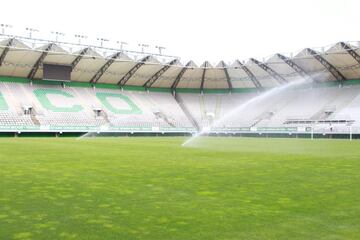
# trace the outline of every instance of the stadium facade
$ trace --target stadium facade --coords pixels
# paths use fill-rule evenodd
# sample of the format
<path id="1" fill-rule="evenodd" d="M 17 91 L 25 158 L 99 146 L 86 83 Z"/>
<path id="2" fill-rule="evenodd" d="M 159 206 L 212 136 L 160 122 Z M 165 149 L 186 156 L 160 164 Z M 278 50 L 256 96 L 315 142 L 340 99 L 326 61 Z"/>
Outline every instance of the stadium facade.
<path id="1" fill-rule="evenodd" d="M 251 58 L 247 61 L 236 61 L 232 63 L 219 62 L 213 65 L 207 61 L 198 66 L 192 61 L 182 64 L 178 57 L 133 52 L 129 51 L 61 42 L 55 42 L 29 38 L 1 35 L 0 50 L 0 132 L 5 133 L 18 134 L 28 132 L 65 133 L 69 132 L 150 133 L 193 133 L 206 128 L 212 133 L 243 134 L 279 133 L 284 134 L 360 134 L 360 51 L 358 42 L 341 42 L 325 48 L 317 49 L 307 48 L 295 54 L 276 54 L 267 59 L 259 60 Z M 236 107 L 272 89 L 298 80 L 307 79 L 307 83 L 278 95 L 271 96 L 264 101 L 250 105 L 240 113 L 235 114 L 221 122 L 216 121 L 230 112 Z"/>

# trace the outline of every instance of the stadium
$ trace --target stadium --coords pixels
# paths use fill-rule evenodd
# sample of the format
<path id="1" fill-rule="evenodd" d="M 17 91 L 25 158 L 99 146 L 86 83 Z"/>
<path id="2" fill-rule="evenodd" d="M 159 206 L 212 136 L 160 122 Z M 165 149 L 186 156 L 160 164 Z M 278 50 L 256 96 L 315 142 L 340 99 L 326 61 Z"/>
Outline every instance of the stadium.
<path id="1" fill-rule="evenodd" d="M 57 136 L 71 132 L 81 134 L 89 132 L 100 133 L 114 133 L 119 132 L 130 134 L 142 133 L 165 134 L 193 133 L 205 129 L 215 134 L 238 134 L 283 133 L 301 135 L 308 133 L 332 136 L 341 135 L 356 135 L 360 133 L 359 93 L 360 73 L 360 51 L 358 42 L 353 43 L 341 42 L 319 50 L 307 48 L 290 57 L 278 53 L 263 62 L 253 58 L 246 62 L 238 60 L 227 65 L 223 60 L 213 66 L 207 61 L 198 66 L 192 61 L 183 64 L 176 58 L 169 56 L 130 52 L 124 50 L 50 41 L 13 36 L 2 36 L 1 47 L 1 126 L 2 132 L 17 135 L 28 133 L 52 133 Z M 298 81 L 303 79 L 307 82 L 290 91 L 269 97 L 265 102 L 259 101 L 246 108 L 246 117 L 241 111 L 220 123 L 216 122 L 232 110 L 234 105 L 240 105 L 274 88 Z M 102 51 L 109 55 L 103 56 Z"/>
<path id="2" fill-rule="evenodd" d="M 157 47 L 158 52 L 147 52 L 144 44 L 141 50 L 129 50 L 121 44 L 117 47 L 107 46 L 107 39 L 98 39 L 99 44 L 87 44 L 77 41 L 63 41 L 61 32 L 55 32 L 56 39 L 35 37 L 35 29 L 26 28 L 27 34 L 8 34 L 9 25 L 1 24 L 0 45 L 0 239 L 283 239 L 358 239 L 360 235 L 360 173 L 360 150 L 358 140 L 360 136 L 360 41 L 343 41 L 322 47 L 305 47 L 300 51 L 289 53 L 275 53 L 268 57 L 213 62 L 208 60 L 198 64 L 194 60 L 183 61 L 181 57 L 164 54 L 164 47 Z"/>

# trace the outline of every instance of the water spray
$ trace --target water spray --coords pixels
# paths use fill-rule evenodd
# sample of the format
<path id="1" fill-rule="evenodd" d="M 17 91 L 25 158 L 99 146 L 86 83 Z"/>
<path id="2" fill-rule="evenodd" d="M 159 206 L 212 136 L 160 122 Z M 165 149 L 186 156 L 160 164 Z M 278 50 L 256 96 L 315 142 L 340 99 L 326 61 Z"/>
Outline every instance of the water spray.
<path id="1" fill-rule="evenodd" d="M 301 79 L 293 81 L 279 87 L 272 88 L 272 89 L 262 93 L 259 95 L 245 102 L 229 112 L 222 117 L 213 122 L 210 128 L 202 128 L 202 130 L 198 132 L 194 135 L 185 141 L 182 145 L 184 147 L 188 146 L 193 142 L 200 137 L 204 135 L 212 132 L 212 127 L 220 124 L 231 117 L 240 113 L 247 107 L 252 104 L 257 103 L 270 97 L 278 94 L 291 88 L 295 86 L 301 85 L 310 82 L 310 78 L 301 78 Z"/>

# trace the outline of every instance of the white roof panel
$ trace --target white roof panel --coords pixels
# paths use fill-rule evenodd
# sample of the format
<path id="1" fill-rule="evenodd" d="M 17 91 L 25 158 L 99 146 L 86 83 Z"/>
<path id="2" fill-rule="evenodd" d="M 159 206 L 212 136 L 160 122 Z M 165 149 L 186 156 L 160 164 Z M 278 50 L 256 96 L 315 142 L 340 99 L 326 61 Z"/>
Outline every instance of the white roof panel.
<path id="1" fill-rule="evenodd" d="M 11 48 L 7 54 L 4 60 L 3 64 L 0 68 L 0 75 L 9 76 L 23 77 L 27 77 L 28 74 L 31 70 L 33 66 L 41 54 L 41 52 L 24 49 L 19 50 L 17 49 Z"/>
<path id="2" fill-rule="evenodd" d="M 126 85 L 130 85 L 141 86 L 158 71 L 163 67 L 162 65 L 158 64 L 144 64 L 139 68 L 131 78 L 127 81 Z"/>
<path id="3" fill-rule="evenodd" d="M 203 69 L 201 68 L 188 68 L 180 80 L 177 86 L 179 88 L 200 88 Z"/>
<path id="4" fill-rule="evenodd" d="M 96 73 L 106 62 L 106 60 L 104 59 L 95 58 L 95 59 L 90 58 L 86 58 L 81 60 L 73 71 L 71 75 L 72 80 L 74 81 L 89 82 L 91 79 Z"/>
<path id="5" fill-rule="evenodd" d="M 275 87 L 279 85 L 279 82 L 275 79 L 271 77 L 268 73 L 256 64 L 250 61 L 245 65 L 248 67 L 248 68 L 254 75 L 258 80 L 260 83 L 262 87 Z"/>
<path id="6" fill-rule="evenodd" d="M 340 42 L 331 48 L 327 51 L 327 54 L 323 55 L 324 59 L 325 59 L 343 74 L 346 79 L 355 79 L 359 78 L 360 74 L 359 63 L 344 49 L 341 50 Z"/>
<path id="7" fill-rule="evenodd" d="M 224 70 L 221 68 L 210 68 L 206 70 L 204 82 L 204 88 L 213 89 L 224 89 L 229 88 Z"/>
<path id="8" fill-rule="evenodd" d="M 120 80 L 126 73 L 130 71 L 131 68 L 135 66 L 136 63 L 131 61 L 132 62 L 126 61 L 114 61 L 110 66 L 100 78 L 98 81 L 98 83 L 106 83 L 117 84 Z"/>
<path id="9" fill-rule="evenodd" d="M 320 81 L 328 81 L 326 80 L 334 81 L 336 80 L 332 74 L 317 60 L 312 56 L 307 53 L 305 49 L 293 58 L 293 61 L 297 64 L 315 80 Z"/>
<path id="10" fill-rule="evenodd" d="M 277 56 L 275 55 L 274 55 L 266 62 L 268 66 L 283 77 L 288 81 L 291 79 L 293 80 L 294 78 L 292 77 L 301 78 L 301 75 L 300 75 L 291 67 L 285 62 Z"/>
<path id="11" fill-rule="evenodd" d="M 152 86 L 153 87 L 161 87 L 170 88 L 178 75 L 181 72 L 182 68 L 181 66 L 172 66 L 163 74 L 162 74 Z"/>
<path id="12" fill-rule="evenodd" d="M 228 71 L 232 84 L 233 88 L 255 88 L 255 85 L 243 69 L 242 66 L 237 62 L 239 61 L 235 61 L 229 68 Z"/>

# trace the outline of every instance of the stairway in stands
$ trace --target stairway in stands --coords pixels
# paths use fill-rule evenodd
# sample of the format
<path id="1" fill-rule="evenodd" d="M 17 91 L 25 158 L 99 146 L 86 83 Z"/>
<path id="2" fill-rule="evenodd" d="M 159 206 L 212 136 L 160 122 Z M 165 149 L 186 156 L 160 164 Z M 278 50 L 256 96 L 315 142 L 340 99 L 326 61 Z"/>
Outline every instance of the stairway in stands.
<path id="1" fill-rule="evenodd" d="M 166 115 L 160 112 L 156 114 L 154 114 L 165 122 L 170 126 L 172 127 L 176 127 L 176 125 L 170 121 Z"/>
<path id="2" fill-rule="evenodd" d="M 325 106 L 324 106 L 309 119 L 316 120 L 322 120 L 330 118 L 330 117 L 335 115 L 343 109 L 347 107 L 358 95 L 358 91 L 351 91 L 344 94 L 341 92 L 339 92 L 331 98 L 331 100 L 327 102 Z"/>
<path id="3" fill-rule="evenodd" d="M 192 116 L 190 112 L 187 108 L 183 102 L 183 101 L 180 96 L 181 95 L 179 95 L 175 93 L 174 95 L 173 95 L 176 101 L 179 105 L 182 110 L 185 114 L 188 119 L 197 130 L 200 130 L 200 128 L 194 117 Z"/>
<path id="4" fill-rule="evenodd" d="M 101 115 L 99 116 L 102 116 L 104 120 L 105 120 L 107 124 L 111 124 L 111 123 L 106 112 L 105 111 L 101 111 Z"/>
<path id="5" fill-rule="evenodd" d="M 260 123 L 260 122 L 265 121 L 270 121 L 275 114 L 276 113 L 272 112 L 266 111 L 268 112 L 265 112 L 261 114 L 256 118 L 255 118 L 253 123 L 249 126 L 251 127 L 249 128 L 254 127 Z"/>
<path id="6" fill-rule="evenodd" d="M 37 119 L 35 114 L 30 114 L 31 121 L 32 121 L 34 125 L 39 126 L 40 126 L 40 123 L 38 119 Z"/>

